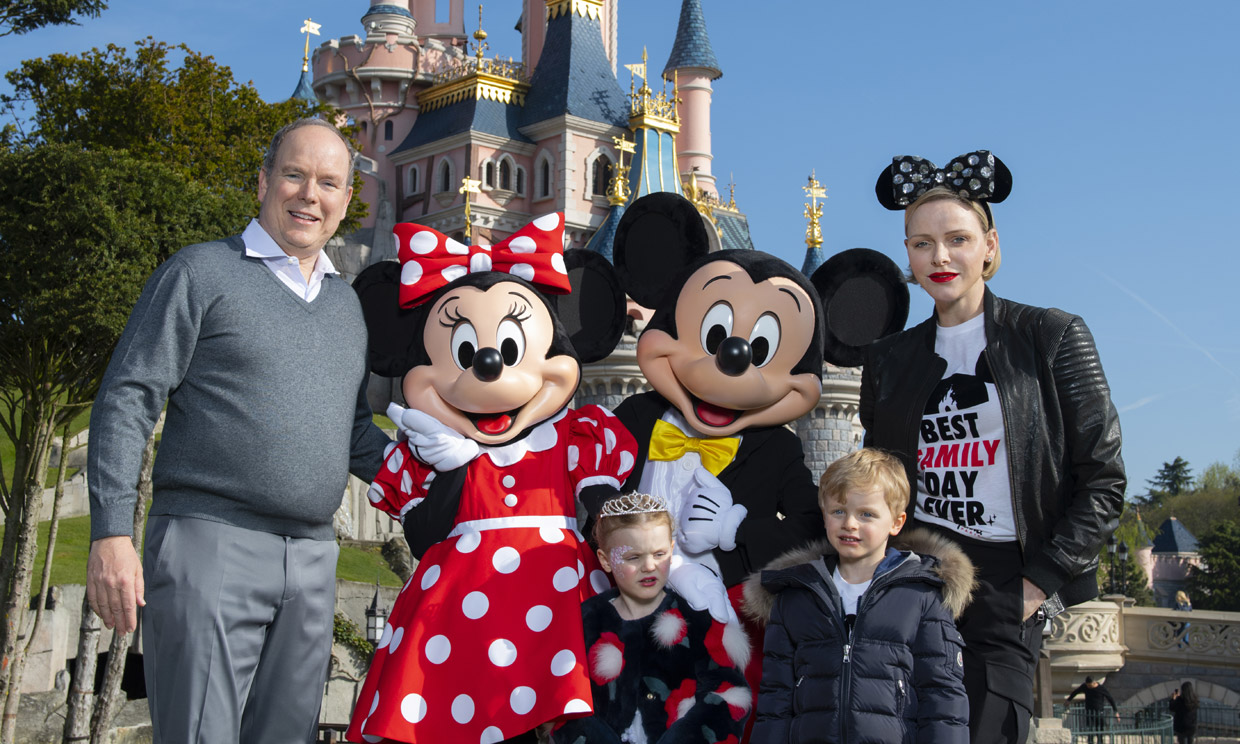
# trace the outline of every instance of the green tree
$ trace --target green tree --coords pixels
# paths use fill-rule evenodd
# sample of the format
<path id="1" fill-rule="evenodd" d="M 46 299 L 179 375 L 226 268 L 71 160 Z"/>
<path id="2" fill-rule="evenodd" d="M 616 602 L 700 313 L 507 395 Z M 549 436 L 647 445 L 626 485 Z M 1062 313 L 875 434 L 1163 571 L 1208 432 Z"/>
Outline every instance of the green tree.
<path id="1" fill-rule="evenodd" d="M 1213 531 L 1199 539 L 1200 567 L 1193 567 L 1190 571 L 1188 591 L 1195 609 L 1204 609 L 1228 611 L 1240 611 L 1240 583 L 1235 580 L 1240 574 L 1240 525 L 1228 520 L 1219 523 Z"/>
<path id="2" fill-rule="evenodd" d="M 1169 497 L 1177 496 L 1183 491 L 1191 487 L 1193 481 L 1189 463 L 1182 458 L 1178 456 L 1171 462 L 1164 462 L 1155 476 L 1147 481 L 1150 486 L 1149 492 L 1144 501 L 1145 504 L 1156 506 L 1160 505 Z"/>
<path id="3" fill-rule="evenodd" d="M 161 162 L 214 189 L 228 188 L 243 192 L 251 201 L 251 214 L 257 214 L 257 176 L 270 138 L 280 126 L 307 115 L 335 116 L 331 106 L 293 99 L 266 104 L 251 83 L 237 83 L 230 68 L 181 44 L 174 46 L 148 38 L 137 42 L 132 53 L 117 44 L 75 55 L 61 54 L 23 62 L 21 67 L 5 74 L 15 93 L 0 100 L 9 104 L 8 142 L 10 146 L 58 143 L 124 149 L 136 157 Z M 355 230 L 366 213 L 365 203 L 355 198 L 338 231 L 339 235 Z M 360 174 L 353 183 L 360 192 Z M 180 57 L 180 65 L 173 65 L 173 57 Z"/>
<path id="4" fill-rule="evenodd" d="M 74 14 L 95 18 L 108 6 L 104 0 L 0 0 L 0 38 L 10 35 L 20 35 L 47 25 L 77 25 Z"/>
<path id="5" fill-rule="evenodd" d="M 252 213 L 250 199 L 233 189 L 210 189 L 167 165 L 146 161 L 120 151 L 61 144 L 0 151 L 0 212 L 0 427 L 16 446 L 14 473 L 0 473 L 0 502 L 6 522 L 0 557 L 0 587 L 3 591 L 4 619 L 0 627 L 0 698 L 4 712 L 0 741 L 12 742 L 24 665 L 24 645 L 17 640 L 34 632 L 26 624 L 37 524 L 54 433 L 94 398 L 107 361 L 146 278 L 160 261 L 184 245 L 239 232 Z"/>

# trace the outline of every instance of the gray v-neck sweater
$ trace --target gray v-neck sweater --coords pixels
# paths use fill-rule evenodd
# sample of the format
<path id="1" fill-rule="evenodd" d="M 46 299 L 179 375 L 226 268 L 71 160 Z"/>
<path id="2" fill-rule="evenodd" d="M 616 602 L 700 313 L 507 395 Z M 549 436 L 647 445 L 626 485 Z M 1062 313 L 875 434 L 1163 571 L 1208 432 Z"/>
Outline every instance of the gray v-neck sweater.
<path id="1" fill-rule="evenodd" d="M 259 259 L 247 257 L 239 235 L 225 240 L 186 247 L 166 261 L 149 278 L 109 364 L 92 412 L 88 464 L 93 538 L 130 534 L 143 446 L 166 400 L 167 414 L 153 473 L 154 497 L 151 513 L 201 518 L 290 537 L 333 539 L 331 520 L 340 503 L 349 471 L 369 481 L 379 469 L 388 439 L 373 423 L 365 396 L 367 333 L 355 292 L 340 278 L 326 275 L 316 300 L 308 303 L 287 287 Z"/>

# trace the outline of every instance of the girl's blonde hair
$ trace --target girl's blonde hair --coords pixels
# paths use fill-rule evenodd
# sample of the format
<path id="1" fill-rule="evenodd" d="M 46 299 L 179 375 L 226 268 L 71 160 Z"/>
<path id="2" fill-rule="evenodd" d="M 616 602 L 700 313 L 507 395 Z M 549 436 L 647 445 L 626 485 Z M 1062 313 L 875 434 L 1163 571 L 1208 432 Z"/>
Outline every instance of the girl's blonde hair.
<path id="1" fill-rule="evenodd" d="M 674 526 L 665 499 L 647 494 L 633 492 L 618 496 L 604 503 L 599 517 L 594 524 L 592 534 L 593 541 L 596 547 L 602 547 L 606 538 L 620 529 L 652 523 L 667 525 L 670 536 L 674 536 Z"/>
<path id="2" fill-rule="evenodd" d="M 945 200 L 954 201 L 974 212 L 978 218 L 984 234 L 995 229 L 993 217 L 981 202 L 969 199 L 945 187 L 940 187 L 931 188 L 919 197 L 904 210 L 904 224 L 906 237 L 911 218 L 915 211 L 926 203 Z M 997 272 L 1001 262 L 999 247 L 996 243 L 994 257 L 984 265 L 981 276 L 984 281 L 991 279 Z"/>

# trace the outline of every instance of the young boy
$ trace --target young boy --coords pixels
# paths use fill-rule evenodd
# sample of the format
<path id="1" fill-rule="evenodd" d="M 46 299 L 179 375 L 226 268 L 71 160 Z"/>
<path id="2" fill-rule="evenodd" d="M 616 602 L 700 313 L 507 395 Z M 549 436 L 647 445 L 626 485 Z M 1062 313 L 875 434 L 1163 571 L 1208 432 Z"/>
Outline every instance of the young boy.
<path id="1" fill-rule="evenodd" d="M 905 742 L 968 742 L 968 704 L 963 684 L 962 641 L 953 621 L 967 603 L 973 582 L 973 566 L 957 547 L 920 529 L 901 537 L 899 549 L 887 546 L 904 525 L 910 485 L 897 457 L 876 449 L 862 449 L 833 462 L 820 481 L 819 499 L 829 540 L 786 553 L 745 583 L 745 612 L 766 625 L 763 672 L 752 742 L 847 742 L 851 744 Z"/>

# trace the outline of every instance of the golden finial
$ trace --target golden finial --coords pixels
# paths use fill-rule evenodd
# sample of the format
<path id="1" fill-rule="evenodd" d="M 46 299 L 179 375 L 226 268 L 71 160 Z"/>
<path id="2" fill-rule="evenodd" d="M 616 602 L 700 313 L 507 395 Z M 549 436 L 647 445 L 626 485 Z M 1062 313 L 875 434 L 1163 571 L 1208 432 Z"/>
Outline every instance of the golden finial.
<path id="1" fill-rule="evenodd" d="M 809 220 L 806 231 L 806 245 L 811 248 L 819 248 L 823 242 L 820 223 L 823 207 L 817 199 L 826 199 L 826 190 L 816 178 L 816 170 L 812 170 L 811 175 L 808 180 L 808 185 L 801 188 L 812 201 L 805 204 L 804 216 Z"/>
<path id="2" fill-rule="evenodd" d="M 308 17 L 304 22 L 300 31 L 305 37 L 305 43 L 303 57 L 303 72 L 308 72 L 309 48 L 309 35 L 320 35 L 321 24 L 315 23 Z"/>
<path id="3" fill-rule="evenodd" d="M 477 58 L 481 60 L 489 46 L 485 41 L 488 35 L 482 27 L 483 4 L 479 4 L 478 9 L 479 20 L 478 23 L 478 28 L 472 35 L 475 40 L 475 53 Z"/>
<path id="4" fill-rule="evenodd" d="M 462 185 L 458 192 L 464 195 L 465 203 L 464 216 L 465 222 L 464 235 L 467 240 L 471 237 L 471 207 L 470 194 L 480 193 L 480 188 L 481 181 L 465 176 L 462 180 Z"/>
<path id="5" fill-rule="evenodd" d="M 635 142 L 627 140 L 624 136 L 611 138 L 619 152 L 619 163 L 612 166 L 612 176 L 608 190 L 609 203 L 614 206 L 625 204 L 628 200 L 630 194 L 628 186 L 628 173 L 632 167 L 624 165 L 624 154 L 635 154 Z"/>
<path id="6" fill-rule="evenodd" d="M 729 198 L 728 209 L 732 210 L 736 210 L 737 208 L 735 200 L 735 193 L 736 185 L 734 179 L 734 174 L 730 172 L 729 177 Z"/>

